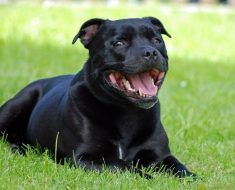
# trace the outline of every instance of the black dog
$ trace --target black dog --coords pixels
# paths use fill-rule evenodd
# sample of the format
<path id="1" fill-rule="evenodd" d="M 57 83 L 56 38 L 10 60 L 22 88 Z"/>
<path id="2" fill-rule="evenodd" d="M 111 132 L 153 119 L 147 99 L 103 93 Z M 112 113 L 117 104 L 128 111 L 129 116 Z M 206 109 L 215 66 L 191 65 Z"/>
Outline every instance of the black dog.
<path id="1" fill-rule="evenodd" d="M 75 164 L 91 169 L 101 169 L 104 163 L 111 168 L 130 169 L 138 170 L 137 166 L 142 167 L 152 166 L 158 172 L 160 167 L 180 177 L 191 176 L 191 172 L 172 155 L 168 146 L 168 138 L 160 120 L 160 103 L 156 96 L 162 84 L 168 68 L 168 61 L 167 52 L 161 34 L 165 34 L 170 37 L 163 25 L 158 19 L 151 17 L 139 19 L 126 19 L 113 21 L 100 19 L 92 19 L 85 22 L 73 40 L 73 45 L 79 37 L 82 43 L 89 51 L 89 58 L 81 71 L 77 74 L 44 79 L 31 83 L 14 97 L 3 105 L 0 110 L 0 132 L 6 135 L 7 140 L 15 147 L 21 148 L 23 144 L 38 145 L 58 154 L 54 155 L 59 159 L 68 159 Z"/>

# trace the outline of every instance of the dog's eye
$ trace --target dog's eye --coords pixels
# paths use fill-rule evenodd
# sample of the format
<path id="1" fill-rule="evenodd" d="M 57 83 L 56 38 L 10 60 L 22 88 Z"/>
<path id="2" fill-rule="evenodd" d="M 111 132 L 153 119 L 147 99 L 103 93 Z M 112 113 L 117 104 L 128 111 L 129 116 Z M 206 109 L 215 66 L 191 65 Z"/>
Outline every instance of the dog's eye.
<path id="1" fill-rule="evenodd" d="M 125 44 L 125 42 L 121 41 L 117 41 L 112 44 L 113 46 L 114 47 L 118 47 L 126 45 Z"/>
<path id="2" fill-rule="evenodd" d="M 161 43 L 161 39 L 160 39 L 156 37 L 154 37 L 153 40 L 153 42 L 157 44 Z"/>

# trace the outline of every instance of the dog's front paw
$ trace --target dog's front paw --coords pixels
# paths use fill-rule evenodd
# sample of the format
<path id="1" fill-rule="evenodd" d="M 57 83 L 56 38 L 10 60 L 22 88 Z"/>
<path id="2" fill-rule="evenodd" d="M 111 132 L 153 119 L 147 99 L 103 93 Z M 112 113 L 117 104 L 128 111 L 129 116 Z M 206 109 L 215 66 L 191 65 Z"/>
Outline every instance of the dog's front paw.
<path id="1" fill-rule="evenodd" d="M 177 177 L 182 178 L 188 178 L 197 179 L 198 177 L 196 174 L 191 172 L 187 170 L 180 170 L 175 173 L 173 174 Z"/>

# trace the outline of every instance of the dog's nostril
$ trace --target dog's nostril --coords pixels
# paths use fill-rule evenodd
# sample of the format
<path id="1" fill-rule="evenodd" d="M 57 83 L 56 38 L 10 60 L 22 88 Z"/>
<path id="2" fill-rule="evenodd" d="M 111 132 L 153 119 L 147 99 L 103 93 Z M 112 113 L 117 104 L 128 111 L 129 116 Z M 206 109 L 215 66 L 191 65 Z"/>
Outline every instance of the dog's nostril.
<path id="1" fill-rule="evenodd" d="M 153 51 L 153 56 L 157 56 L 157 52 L 155 51 Z"/>
<path id="2" fill-rule="evenodd" d="M 146 49 L 148 50 L 144 50 L 143 55 L 143 56 L 145 59 L 149 59 L 153 58 L 156 59 L 157 55 L 157 51 L 156 51 L 153 49 Z"/>
<path id="3" fill-rule="evenodd" d="M 144 58 L 145 57 L 147 58 L 151 56 L 150 52 L 146 51 L 148 52 L 145 52 Z"/>

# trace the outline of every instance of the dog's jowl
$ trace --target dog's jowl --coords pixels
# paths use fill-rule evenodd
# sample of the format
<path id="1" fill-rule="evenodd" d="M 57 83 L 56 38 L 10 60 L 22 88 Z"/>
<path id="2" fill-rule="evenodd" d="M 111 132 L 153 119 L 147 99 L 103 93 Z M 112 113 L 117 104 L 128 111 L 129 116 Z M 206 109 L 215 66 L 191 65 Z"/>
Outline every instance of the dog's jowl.
<path id="1" fill-rule="evenodd" d="M 168 57 L 162 34 L 171 37 L 159 20 L 152 17 L 117 20 L 90 19 L 83 24 L 73 40 L 73 45 L 79 38 L 84 46 L 89 50 L 89 57 L 82 70 L 75 75 L 67 75 L 39 80 L 28 85 L 13 98 L 6 102 L 0 109 L 0 129 L 1 135 L 5 134 L 5 138 L 11 143 L 12 147 L 21 149 L 25 143 L 32 146 L 39 145 L 43 148 L 49 149 L 52 153 L 56 152 L 56 157 L 59 161 L 66 159 L 74 164 L 90 169 L 102 169 L 103 164 L 111 168 L 128 169 L 139 171 L 138 167 L 147 167 L 152 166 L 156 171 L 160 170 L 170 172 L 179 177 L 194 175 L 171 154 L 168 144 L 168 138 L 160 119 L 160 103 L 157 96 L 162 85 L 168 69 Z"/>

